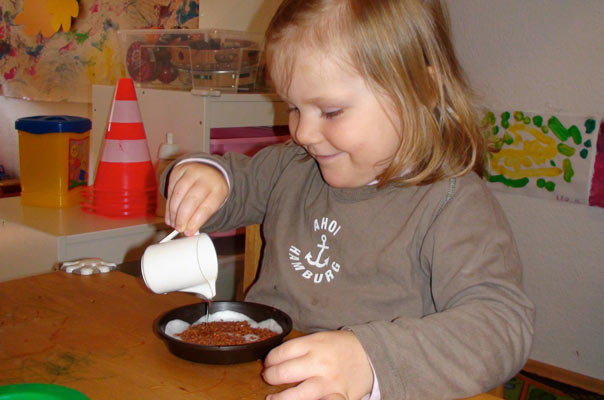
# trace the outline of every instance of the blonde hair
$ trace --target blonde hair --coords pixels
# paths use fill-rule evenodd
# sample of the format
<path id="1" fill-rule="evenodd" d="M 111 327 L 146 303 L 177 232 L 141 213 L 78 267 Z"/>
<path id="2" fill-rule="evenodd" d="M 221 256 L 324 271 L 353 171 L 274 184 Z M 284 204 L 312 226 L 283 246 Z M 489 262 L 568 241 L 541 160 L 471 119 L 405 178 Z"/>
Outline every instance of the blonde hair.
<path id="1" fill-rule="evenodd" d="M 388 166 L 378 178 L 380 186 L 393 181 L 405 185 L 423 185 L 445 178 L 463 175 L 473 170 L 481 175 L 486 151 L 486 142 L 480 131 L 472 102 L 472 94 L 456 57 L 449 36 L 448 10 L 437 0 L 284 0 L 272 20 L 266 33 L 265 47 L 268 67 L 274 80 L 284 86 L 290 83 L 296 55 L 300 47 L 316 49 L 331 54 L 344 55 L 341 60 L 363 76 L 376 95 L 385 95 L 392 102 L 399 116 L 401 137 L 399 146 Z M 275 64 L 280 75 L 273 75 Z"/>

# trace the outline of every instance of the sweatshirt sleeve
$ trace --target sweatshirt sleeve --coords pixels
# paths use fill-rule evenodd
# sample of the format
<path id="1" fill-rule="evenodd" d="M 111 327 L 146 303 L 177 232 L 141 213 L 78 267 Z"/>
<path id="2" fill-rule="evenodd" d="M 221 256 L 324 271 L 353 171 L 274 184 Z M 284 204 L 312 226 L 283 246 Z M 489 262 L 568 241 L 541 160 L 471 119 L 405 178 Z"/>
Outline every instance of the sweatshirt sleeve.
<path id="1" fill-rule="evenodd" d="M 511 231 L 502 210 L 494 198 L 483 185 L 462 185 L 434 220 L 426 231 L 418 262 L 431 279 L 430 289 L 435 312 L 416 319 L 402 317 L 389 321 L 378 321 L 350 327 L 363 345 L 374 366 L 383 399 L 448 399 L 468 397 L 491 389 L 505 382 L 521 369 L 528 357 L 532 341 L 534 314 L 534 307 L 521 288 L 521 265 Z"/>
<path id="2" fill-rule="evenodd" d="M 262 222 L 271 190 L 288 164 L 304 157 L 304 150 L 292 143 L 287 143 L 265 147 L 252 157 L 237 153 L 227 153 L 223 156 L 201 153 L 189 154 L 174 161 L 167 170 L 162 178 L 160 189 L 165 193 L 170 171 L 174 166 L 185 161 L 193 161 L 197 160 L 209 163 L 217 167 L 221 172 L 227 176 L 230 187 L 229 196 L 223 205 L 207 222 L 201 229 L 206 232 L 228 231 L 232 229 Z"/>

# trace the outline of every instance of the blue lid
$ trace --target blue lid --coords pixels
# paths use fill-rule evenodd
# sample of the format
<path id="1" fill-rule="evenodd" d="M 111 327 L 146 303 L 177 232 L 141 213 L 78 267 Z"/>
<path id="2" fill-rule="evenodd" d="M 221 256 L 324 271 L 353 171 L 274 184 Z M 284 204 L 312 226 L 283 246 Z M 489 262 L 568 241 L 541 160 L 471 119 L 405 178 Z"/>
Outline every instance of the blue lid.
<path id="1" fill-rule="evenodd" d="M 91 121 L 87 118 L 74 116 L 60 115 L 50 115 L 48 116 L 36 116 L 20 118 L 15 121 L 15 128 L 18 130 L 30 133 L 39 134 L 62 132 L 84 133 L 91 129 Z"/>

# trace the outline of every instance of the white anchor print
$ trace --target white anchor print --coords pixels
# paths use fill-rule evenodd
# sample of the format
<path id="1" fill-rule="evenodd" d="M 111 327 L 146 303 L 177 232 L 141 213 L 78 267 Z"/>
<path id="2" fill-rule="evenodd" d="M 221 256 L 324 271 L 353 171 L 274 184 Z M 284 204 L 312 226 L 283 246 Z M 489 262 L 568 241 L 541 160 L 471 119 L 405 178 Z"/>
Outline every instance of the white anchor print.
<path id="1" fill-rule="evenodd" d="M 317 244 L 320 250 L 315 260 L 312 260 L 312 256 L 310 251 L 305 255 L 305 259 L 307 263 L 315 267 L 320 269 L 325 267 L 329 262 L 329 257 L 326 258 L 324 262 L 321 262 L 321 257 L 324 251 L 325 250 L 330 248 L 326 244 L 327 237 L 324 233 L 321 237 L 322 243 Z"/>

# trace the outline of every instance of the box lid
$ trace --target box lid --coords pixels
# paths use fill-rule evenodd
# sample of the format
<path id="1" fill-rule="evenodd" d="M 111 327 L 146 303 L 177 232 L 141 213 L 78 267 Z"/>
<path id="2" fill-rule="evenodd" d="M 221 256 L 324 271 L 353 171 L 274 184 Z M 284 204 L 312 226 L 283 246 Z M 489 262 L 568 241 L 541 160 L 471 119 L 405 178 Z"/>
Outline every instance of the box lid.
<path id="1" fill-rule="evenodd" d="M 39 134 L 63 132 L 76 133 L 83 133 L 89 131 L 91 128 L 91 123 L 90 119 L 82 117 L 63 115 L 48 115 L 46 116 L 35 116 L 19 118 L 15 122 L 15 128 L 18 130 L 30 133 Z"/>
<path id="2" fill-rule="evenodd" d="M 210 139 L 224 139 L 247 138 L 270 137 L 289 135 L 289 128 L 285 125 L 276 125 L 274 126 L 262 126 L 240 127 L 216 128 L 211 128 Z"/>

